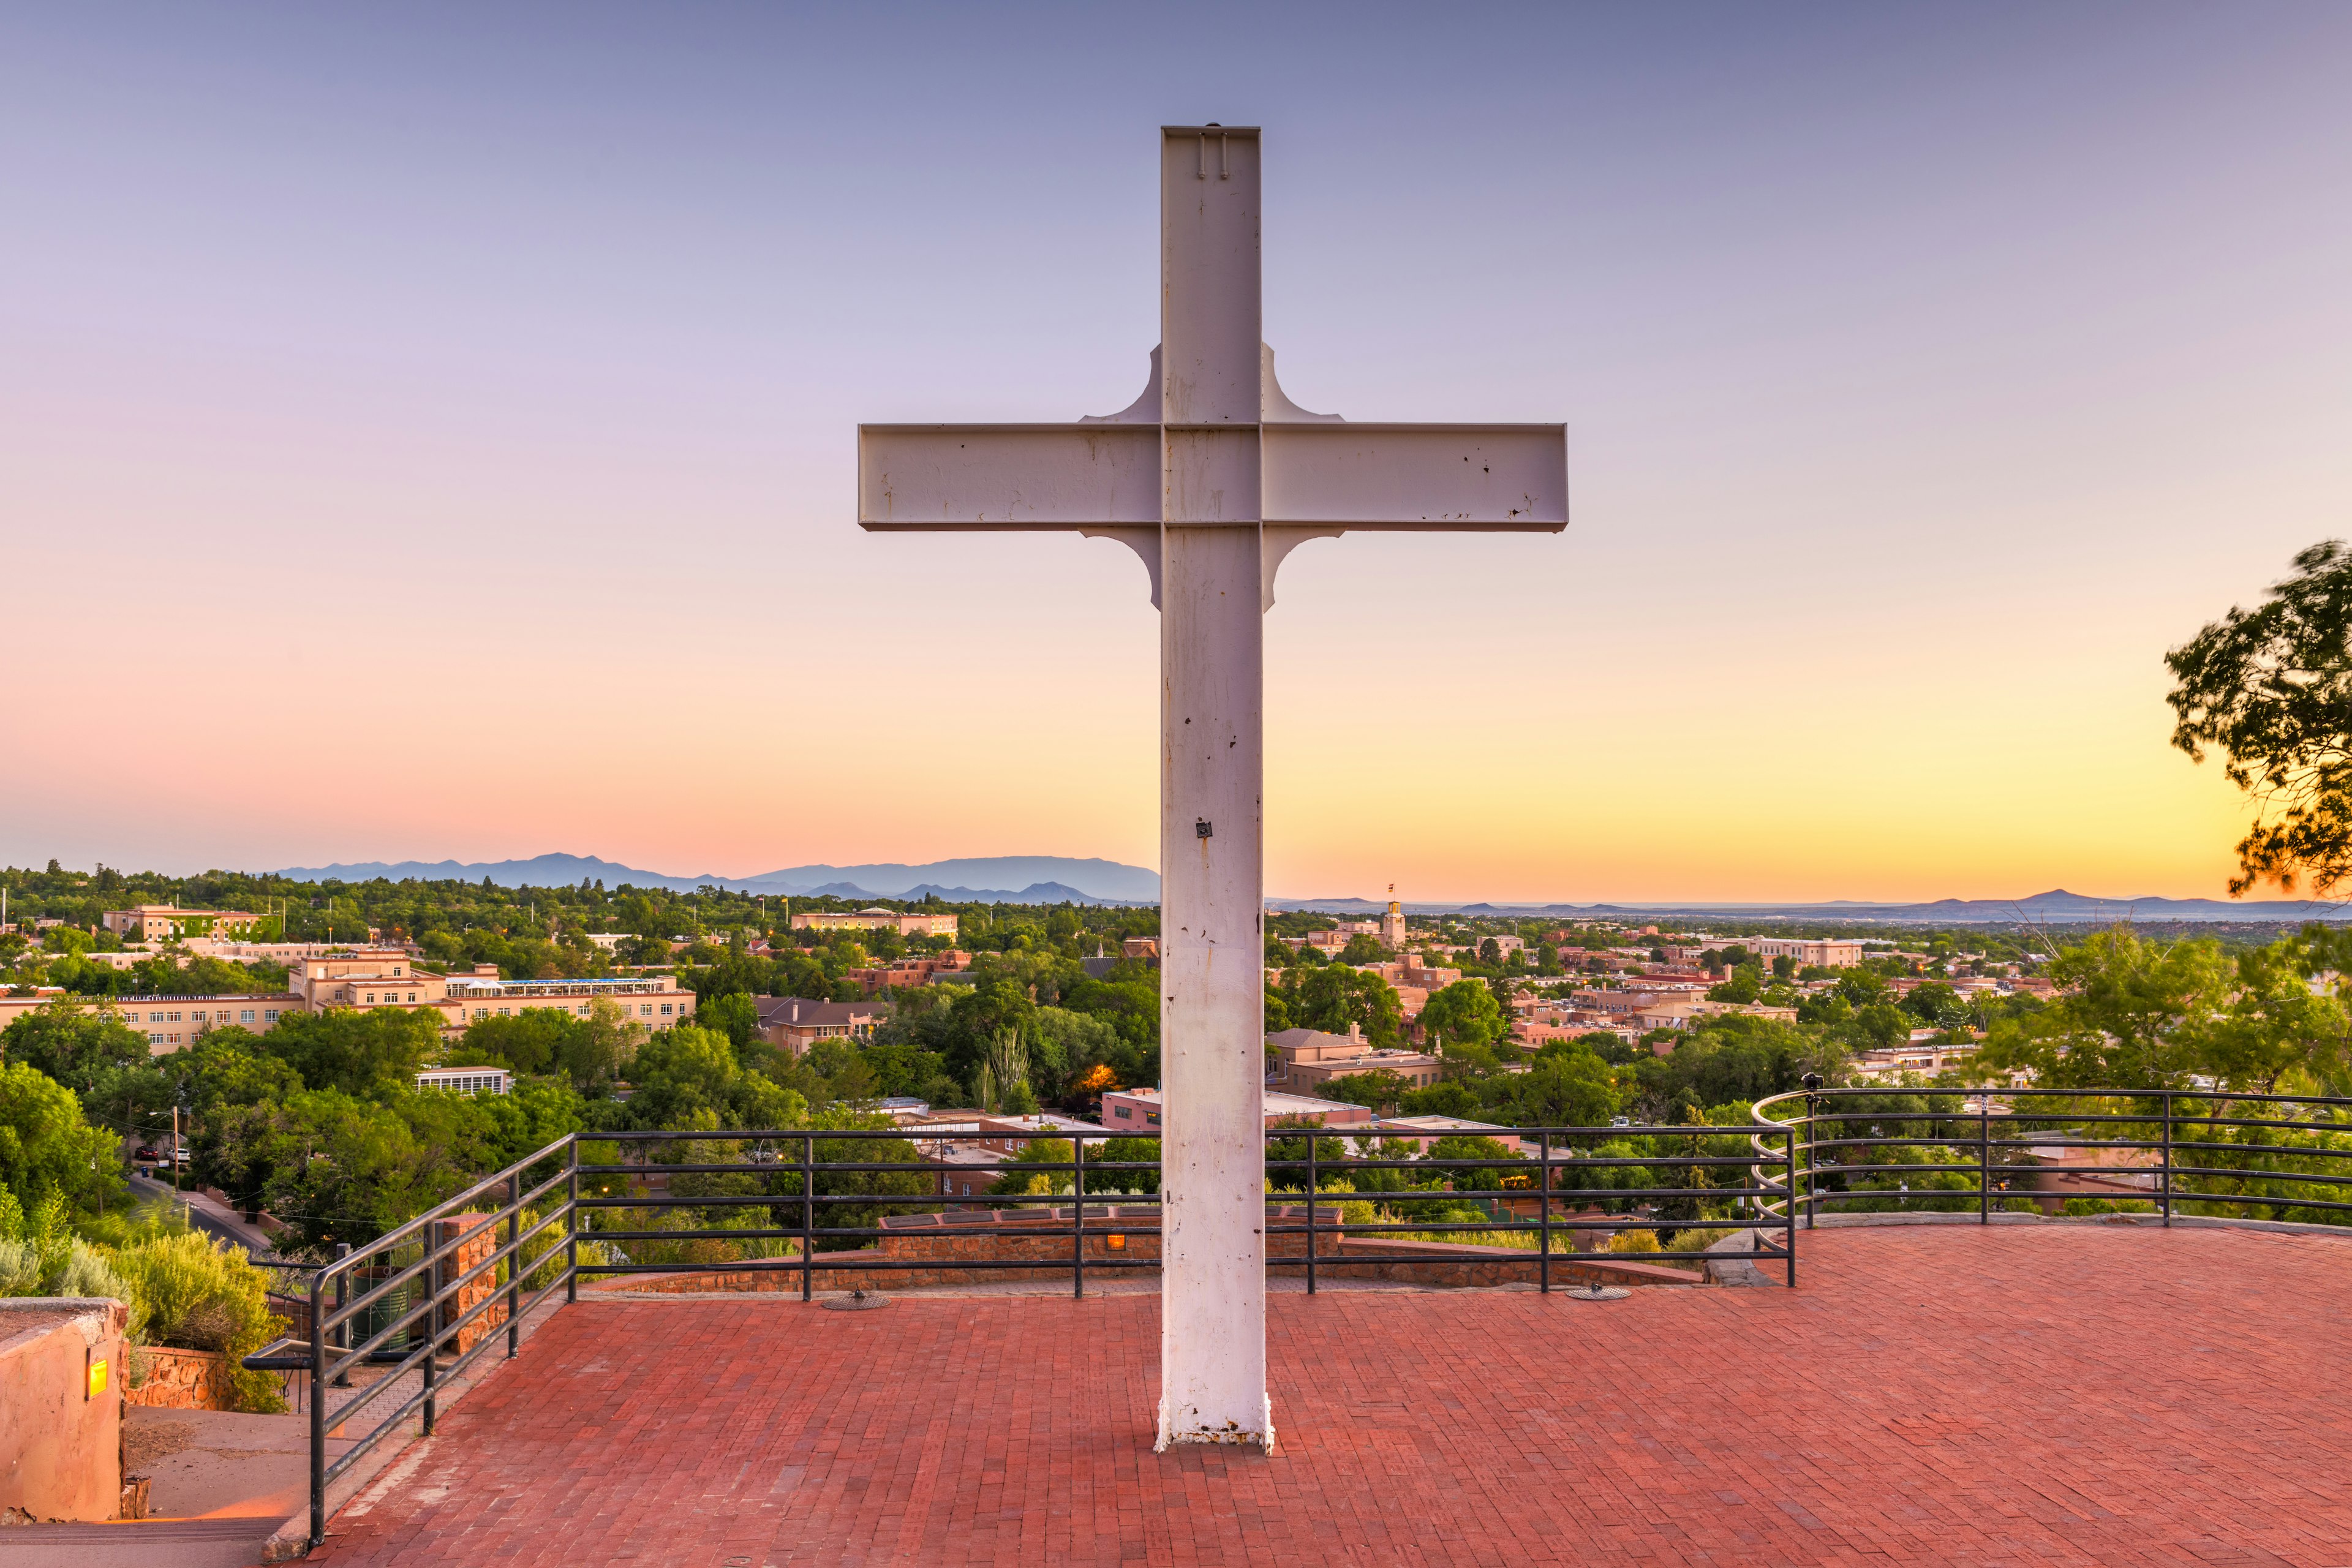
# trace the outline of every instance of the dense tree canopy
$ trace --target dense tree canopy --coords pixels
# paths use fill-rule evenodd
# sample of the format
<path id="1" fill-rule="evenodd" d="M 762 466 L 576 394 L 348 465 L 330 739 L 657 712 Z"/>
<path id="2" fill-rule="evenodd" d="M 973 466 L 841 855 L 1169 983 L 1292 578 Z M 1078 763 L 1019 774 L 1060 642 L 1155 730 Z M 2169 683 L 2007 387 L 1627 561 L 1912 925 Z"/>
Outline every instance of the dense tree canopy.
<path id="1" fill-rule="evenodd" d="M 2221 750 L 2226 776 L 2255 798 L 2256 818 L 2237 847 L 2241 868 L 2229 886 L 2234 895 L 2269 879 L 2286 891 L 2306 880 L 2314 896 L 2327 898 L 2352 870 L 2352 548 L 2332 539 L 2297 553 L 2293 575 L 2273 586 L 2266 600 L 2252 611 L 2235 607 L 2165 658 L 2177 683 L 2168 699 L 2177 716 L 2172 743 L 2201 763 L 2208 746 Z"/>

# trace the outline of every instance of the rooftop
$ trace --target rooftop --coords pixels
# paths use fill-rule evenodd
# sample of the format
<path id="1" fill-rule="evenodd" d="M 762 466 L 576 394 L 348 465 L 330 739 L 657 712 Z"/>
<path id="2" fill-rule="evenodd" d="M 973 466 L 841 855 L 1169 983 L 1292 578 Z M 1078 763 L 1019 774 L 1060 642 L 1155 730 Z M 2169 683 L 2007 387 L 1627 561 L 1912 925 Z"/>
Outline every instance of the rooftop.
<path id="1" fill-rule="evenodd" d="M 514 1568 L 630 1562 L 847 1563 L 1695 1564 L 2338 1563 L 2352 1559 L 2352 1432 L 2326 1400 L 2352 1373 L 2336 1306 L 2352 1239 L 2249 1230 L 2031 1225 L 1827 1228 L 1807 1235 L 1799 1289 L 1656 1288 L 1599 1305 L 1525 1291 L 1276 1290 L 1267 1308 L 1276 1455 L 1199 1447 L 1153 1454 L 1160 1314 L 1153 1294 L 898 1296 L 885 1311 L 824 1312 L 787 1293 L 719 1300 L 584 1293 L 530 1338 L 356 1507 L 339 1513 L 313 1563 L 497 1563 Z"/>

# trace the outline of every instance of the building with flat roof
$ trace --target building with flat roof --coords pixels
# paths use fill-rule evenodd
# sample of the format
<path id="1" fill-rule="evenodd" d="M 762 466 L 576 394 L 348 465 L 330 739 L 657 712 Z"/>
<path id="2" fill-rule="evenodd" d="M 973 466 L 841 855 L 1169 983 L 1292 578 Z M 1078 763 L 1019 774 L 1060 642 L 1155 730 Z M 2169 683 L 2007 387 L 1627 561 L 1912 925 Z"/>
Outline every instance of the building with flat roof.
<path id="1" fill-rule="evenodd" d="M 1437 1139 L 1451 1136 L 1480 1136 L 1493 1138 L 1513 1155 L 1523 1152 L 1522 1142 L 1514 1129 L 1466 1119 L 1442 1115 L 1421 1115 L 1381 1118 L 1376 1130 L 1382 1139 L 1392 1138 L 1411 1143 L 1423 1154 Z"/>
<path id="2" fill-rule="evenodd" d="M 835 931 L 895 930 L 901 935 L 943 935 L 951 938 L 957 936 L 959 917 L 951 913 L 906 913 L 876 907 L 857 911 L 820 911 L 794 913 L 790 923 L 794 930 Z"/>
<path id="3" fill-rule="evenodd" d="M 1749 952 L 1767 960 L 1782 957 L 1791 958 L 1799 967 L 1843 968 L 1860 964 L 1864 954 L 1862 942 L 1830 939 L 1748 938 L 1728 939 L 1722 946 L 1744 945 Z"/>
<path id="4" fill-rule="evenodd" d="M 674 975 L 664 974 L 507 982 L 499 977 L 495 965 L 479 965 L 470 974 L 448 976 L 443 1007 L 446 1031 L 458 1030 L 478 1019 L 540 1008 L 566 1011 L 582 1017 L 592 1016 L 595 1001 L 602 998 L 614 1003 L 627 1019 L 653 1032 L 689 1020 L 698 1001 L 693 991 L 678 989 Z"/>
<path id="5" fill-rule="evenodd" d="M 1414 1089 L 1435 1083 L 1443 1073 L 1443 1058 L 1432 1054 L 1375 1047 L 1361 1037 L 1360 1026 L 1353 1025 L 1346 1036 L 1306 1028 L 1293 1028 L 1269 1036 L 1266 1043 L 1276 1050 L 1280 1065 L 1274 1079 L 1281 1091 L 1307 1095 L 1336 1079 L 1381 1069 L 1394 1072 Z"/>
<path id="6" fill-rule="evenodd" d="M 958 973 L 969 969 L 971 955 L 959 949 L 943 953 L 902 958 L 885 964 L 843 970 L 842 977 L 858 984 L 865 996 L 872 997 L 892 989 L 930 984 L 939 974 Z"/>
<path id="7" fill-rule="evenodd" d="M 504 1095 L 511 1092 L 513 1075 L 507 1069 L 483 1066 L 429 1068 L 415 1074 L 415 1086 L 419 1091 L 430 1089 L 458 1094 L 469 1097 L 478 1094 Z"/>
<path id="8" fill-rule="evenodd" d="M 104 996 L 68 993 L 58 987 L 40 987 L 27 996 L 0 994 L 0 1029 L 38 1007 L 62 1002 L 81 1008 L 115 1014 L 122 1023 L 145 1036 L 151 1056 L 168 1055 L 194 1044 L 198 1036 L 216 1027 L 238 1026 L 258 1033 L 272 1028 L 285 1013 L 305 1011 L 302 999 L 289 993 Z"/>
<path id="9" fill-rule="evenodd" d="M 1268 1127 L 1290 1119 L 1304 1119 L 1321 1125 L 1353 1125 L 1370 1121 L 1374 1115 L 1368 1107 L 1270 1089 L 1263 1091 L 1264 1120 Z M 1155 1087 L 1107 1090 L 1102 1097 L 1101 1124 L 1112 1133 L 1156 1133 L 1161 1131 L 1165 1101 L 1163 1092 Z"/>
<path id="10" fill-rule="evenodd" d="M 101 913 L 102 927 L 128 940 L 163 942 L 192 936 L 249 936 L 275 931 L 278 922 L 275 916 L 232 910 L 191 910 L 166 904 L 151 904 Z"/>

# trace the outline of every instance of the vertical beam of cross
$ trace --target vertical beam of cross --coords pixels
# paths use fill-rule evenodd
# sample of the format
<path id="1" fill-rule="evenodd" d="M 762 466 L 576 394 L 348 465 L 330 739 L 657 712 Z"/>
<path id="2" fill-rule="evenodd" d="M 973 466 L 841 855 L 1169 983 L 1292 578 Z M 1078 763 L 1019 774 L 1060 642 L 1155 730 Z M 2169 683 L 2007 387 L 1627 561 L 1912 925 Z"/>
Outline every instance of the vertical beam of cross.
<path id="1" fill-rule="evenodd" d="M 1161 779 L 1162 1380 L 1158 1446 L 1200 1442 L 1274 1445 L 1265 1347 L 1265 1205 L 1263 1126 L 1263 625 L 1277 565 L 1297 542 L 1360 530 L 1558 532 L 1567 525 L 1566 439 L 1560 425 L 1360 425 L 1297 408 L 1276 385 L 1260 322 L 1260 138 L 1255 127 L 1163 127 L 1161 138 L 1161 342 L 1145 394 L 1121 414 L 1069 424 L 860 426 L 859 523 L 869 531 L 1073 531 L 1127 542 L 1146 562 L 1161 616 Z"/>
<path id="2" fill-rule="evenodd" d="M 1236 1440 L 1273 1446 L 1265 1362 L 1263 778 L 1259 144 L 1255 134 L 1162 134 L 1161 565 L 1161 949 L 1163 1131 L 1162 1387 L 1157 1443 Z"/>

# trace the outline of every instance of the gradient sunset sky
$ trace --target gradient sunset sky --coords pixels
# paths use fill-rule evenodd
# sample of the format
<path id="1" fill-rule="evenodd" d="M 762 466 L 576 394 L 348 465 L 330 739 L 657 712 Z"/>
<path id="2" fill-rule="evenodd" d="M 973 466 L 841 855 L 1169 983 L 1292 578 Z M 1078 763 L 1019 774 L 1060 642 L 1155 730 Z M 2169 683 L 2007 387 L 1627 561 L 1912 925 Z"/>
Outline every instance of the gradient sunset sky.
<path id="1" fill-rule="evenodd" d="M 1355 536 L 1294 554 L 1268 623 L 1269 890 L 1447 899 L 2005 897 L 2042 890 L 2219 897 L 2245 811 L 2219 773 L 2168 750 L 2163 653 L 2352 520 L 2352 6 L 2056 5 L 1264 6 L 16 6 L 0 25 L 0 554 L 9 668 L 0 711 L 0 861 L 193 869 L 573 851 L 678 873 L 1025 852 L 1153 862 L 1157 634 L 1140 568 L 1122 547 L 1064 536 L 866 536 L 853 526 L 856 421 L 1066 418 L 1129 403 L 1156 336 L 1156 126 L 1212 121 L 1266 127 L 1265 323 L 1294 399 L 1357 418 L 1566 420 L 1576 522 L 1564 536 Z"/>

